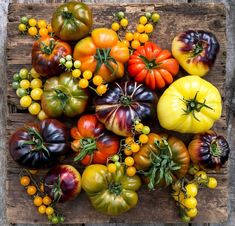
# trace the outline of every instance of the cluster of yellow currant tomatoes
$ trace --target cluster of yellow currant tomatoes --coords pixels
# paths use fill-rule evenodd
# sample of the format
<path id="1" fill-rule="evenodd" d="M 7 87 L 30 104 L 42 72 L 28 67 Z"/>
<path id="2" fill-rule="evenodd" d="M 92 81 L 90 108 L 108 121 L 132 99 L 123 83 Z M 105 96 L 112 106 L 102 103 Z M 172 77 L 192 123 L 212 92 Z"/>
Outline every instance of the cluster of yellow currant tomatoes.
<path id="1" fill-rule="evenodd" d="M 127 47 L 131 47 L 132 49 L 136 49 L 142 44 L 143 44 L 149 40 L 149 36 L 150 36 L 154 29 L 154 27 L 159 20 L 160 19 L 160 15 L 159 14 L 155 12 L 153 13 L 147 12 L 139 18 L 139 22 L 136 26 L 136 30 L 134 33 L 127 30 L 128 23 L 128 19 L 125 16 L 124 12 L 118 12 L 116 15 L 119 20 L 118 22 L 113 22 L 111 26 L 112 30 L 116 31 L 117 32 L 121 29 L 119 28 L 123 28 L 126 30 L 125 37 L 122 41 Z"/>
<path id="2" fill-rule="evenodd" d="M 190 222 L 192 218 L 196 217 L 198 213 L 197 206 L 197 201 L 196 197 L 198 193 L 198 190 L 199 186 L 205 186 L 212 189 L 217 187 L 217 180 L 213 177 L 209 177 L 205 171 L 199 170 L 199 168 L 194 166 L 194 170 L 196 168 L 198 169 L 190 174 L 194 174 L 194 176 L 193 180 L 189 181 L 186 184 L 184 180 L 180 180 L 176 182 L 172 185 L 172 189 L 175 191 L 172 193 L 172 196 L 177 203 L 177 204 L 179 208 L 179 213 L 182 220 L 182 221 L 186 222 Z"/>
<path id="3" fill-rule="evenodd" d="M 31 18 L 29 19 L 25 16 L 20 19 L 20 23 L 18 26 L 19 31 L 23 33 L 29 32 L 27 33 L 31 36 L 36 36 L 38 35 L 42 37 L 48 35 L 48 34 L 52 34 L 53 32 L 51 24 L 47 24 L 47 22 L 46 21 L 42 19 L 36 20 L 35 18 Z"/>
<path id="4" fill-rule="evenodd" d="M 86 88 L 88 87 L 94 91 L 99 95 L 104 95 L 102 94 L 106 93 L 107 89 L 108 86 L 100 75 L 93 75 L 93 74 L 90 70 L 86 70 L 82 72 L 80 69 L 81 63 L 78 59 L 74 61 L 71 55 L 68 55 L 60 59 L 60 63 L 67 71 L 71 71 L 72 75 L 75 79 L 79 79 L 79 83 L 78 84 L 80 88 Z M 97 86 L 94 89 L 93 87 L 89 85 L 89 83 L 92 80 L 93 85 Z"/>
<path id="5" fill-rule="evenodd" d="M 39 74 L 36 72 L 34 68 L 32 68 L 29 72 L 27 68 L 23 68 L 18 72 L 20 73 L 16 73 L 13 75 L 13 79 L 12 86 L 16 91 L 17 96 L 20 98 L 20 106 L 23 108 L 28 108 L 29 113 L 33 115 L 37 115 L 40 120 L 47 118 L 47 116 L 43 110 L 42 111 L 40 102 L 43 92 L 43 83 L 41 79 Z"/>
<path id="6" fill-rule="evenodd" d="M 120 158 L 119 155 L 115 154 L 117 155 L 112 156 L 111 161 L 115 162 L 113 163 L 109 163 L 108 165 L 108 169 L 110 173 L 115 173 L 116 171 L 122 164 L 126 166 L 126 174 L 129 176 L 134 176 L 136 173 L 136 169 L 134 166 L 135 162 L 133 157 L 131 156 L 136 153 L 140 150 L 140 146 L 147 143 L 149 139 L 148 135 L 150 132 L 150 127 L 148 126 L 143 125 L 139 120 L 135 120 L 133 128 L 133 136 L 127 137 L 124 142 L 125 143 L 121 146 L 121 150 L 125 153 L 124 163 L 119 162 Z M 135 140 L 135 135 L 137 134 L 139 135 L 137 140 Z"/>
<path id="7" fill-rule="evenodd" d="M 56 212 L 53 206 L 53 202 L 51 198 L 46 194 L 44 192 L 44 187 L 42 183 L 39 187 L 33 179 L 30 173 L 28 174 L 31 176 L 25 175 L 21 176 L 20 179 L 20 184 L 25 187 L 27 194 L 32 198 L 34 206 L 35 206 L 38 208 L 38 212 L 41 214 L 45 214 L 48 216 L 48 220 L 49 220 L 54 224 L 60 223 L 64 222 L 64 217 L 58 214 L 58 212 L 56 215 Z"/>

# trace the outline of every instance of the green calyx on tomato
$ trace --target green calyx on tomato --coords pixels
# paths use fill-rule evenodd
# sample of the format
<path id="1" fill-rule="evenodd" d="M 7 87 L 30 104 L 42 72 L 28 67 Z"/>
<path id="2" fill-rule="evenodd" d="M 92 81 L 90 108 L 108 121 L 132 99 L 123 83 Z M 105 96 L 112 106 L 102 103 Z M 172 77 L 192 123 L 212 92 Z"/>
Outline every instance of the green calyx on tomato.
<path id="1" fill-rule="evenodd" d="M 103 63 L 107 67 L 111 73 L 111 75 L 115 74 L 118 69 L 118 64 L 114 57 L 113 58 L 110 54 L 111 48 L 103 49 L 101 49 L 97 48 L 96 51 L 95 59 L 97 60 L 97 64 L 95 70 L 95 74 L 99 71 Z M 116 69 L 108 62 L 111 61 L 116 65 Z"/>
<path id="2" fill-rule="evenodd" d="M 150 190 L 154 189 L 156 184 L 159 184 L 163 179 L 167 186 L 173 183 L 173 177 L 172 172 L 178 170 L 182 167 L 181 166 L 173 161 L 171 148 L 166 140 L 163 138 L 161 142 L 157 140 L 154 141 L 154 144 L 159 151 L 159 154 L 157 154 L 152 151 L 150 154 L 150 159 L 152 163 L 152 165 L 149 170 L 143 174 L 149 178 L 149 182 L 148 186 Z M 158 175 L 158 177 L 155 176 Z"/>
<path id="3" fill-rule="evenodd" d="M 48 55 L 52 54 L 53 51 L 55 46 L 55 41 L 54 40 L 50 40 L 49 43 L 49 45 L 47 45 L 43 42 L 40 43 L 41 47 L 41 50 L 44 54 Z"/>
<path id="4" fill-rule="evenodd" d="M 132 98 L 129 96 L 123 95 L 121 96 L 119 101 L 121 105 L 125 107 L 131 105 L 132 103 Z"/>
<path id="5" fill-rule="evenodd" d="M 116 196 L 120 195 L 122 191 L 122 187 L 121 184 L 116 182 L 117 183 L 114 182 L 112 183 L 110 183 L 109 187 L 109 191 L 113 194 L 117 195 Z"/>
<path id="6" fill-rule="evenodd" d="M 148 69 L 149 70 L 154 69 L 159 67 L 161 63 L 157 63 L 156 60 L 157 59 L 154 59 L 150 60 L 145 57 L 145 56 L 142 55 L 138 56 L 142 59 L 145 64 L 147 70 Z"/>
<path id="7" fill-rule="evenodd" d="M 86 155 L 90 155 L 94 153 L 93 152 L 97 149 L 96 140 L 97 139 L 91 138 L 83 138 L 81 139 L 80 140 L 79 153 L 74 159 L 74 161 L 79 161 L 85 158 Z"/>
<path id="8" fill-rule="evenodd" d="M 188 100 L 184 98 L 182 100 L 186 105 L 186 111 L 184 108 L 183 111 L 184 111 L 186 115 L 192 113 L 193 117 L 198 121 L 201 121 L 196 117 L 195 112 L 200 112 L 203 107 L 213 110 L 213 108 L 207 105 L 206 104 L 206 100 L 205 98 L 203 102 L 199 102 L 197 99 L 197 94 L 198 96 L 199 90 L 195 95 L 193 99 L 188 99 Z"/>
<path id="9" fill-rule="evenodd" d="M 222 153 L 222 152 L 218 147 L 218 146 L 216 142 L 216 140 L 212 141 L 212 142 L 210 146 L 210 152 L 212 156 L 216 157 L 220 157 Z"/>

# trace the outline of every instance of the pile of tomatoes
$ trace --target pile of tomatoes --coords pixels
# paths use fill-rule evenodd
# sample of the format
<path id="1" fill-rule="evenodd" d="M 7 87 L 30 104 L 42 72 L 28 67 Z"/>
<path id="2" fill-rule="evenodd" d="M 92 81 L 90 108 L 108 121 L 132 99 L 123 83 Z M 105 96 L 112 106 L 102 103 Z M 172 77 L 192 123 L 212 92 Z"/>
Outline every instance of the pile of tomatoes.
<path id="1" fill-rule="evenodd" d="M 28 110 L 30 114 L 37 116 L 40 121 L 26 122 L 24 127 L 15 131 L 10 138 L 9 149 L 11 156 L 22 168 L 20 183 L 26 188 L 40 214 L 46 214 L 51 222 L 56 224 L 64 221 L 64 217 L 56 210 L 56 202 L 64 202 L 77 197 L 81 190 L 85 191 L 95 209 L 105 214 L 116 215 L 126 212 L 138 204 L 138 189 L 145 183 L 150 191 L 161 188 L 171 187 L 171 195 L 179 208 L 179 215 L 183 221 L 190 222 L 198 213 L 196 196 L 200 187 L 216 188 L 217 184 L 216 179 L 207 175 L 206 170 L 218 170 L 227 162 L 230 150 L 226 139 L 210 129 L 221 116 L 222 108 L 221 95 L 216 87 L 201 77 L 207 74 L 215 62 L 219 48 L 219 44 L 214 34 L 207 31 L 187 30 L 172 38 L 172 51 L 162 48 L 150 40 L 151 34 L 158 25 L 160 14 L 147 12 L 140 16 L 135 32 L 128 30 L 129 21 L 123 12 L 117 12 L 110 29 L 105 27 L 92 29 L 93 19 L 92 11 L 86 4 L 78 2 L 70 2 L 60 5 L 53 14 L 51 23 L 33 18 L 22 17 L 18 28 L 20 32 L 34 36 L 35 40 L 32 49 L 32 66 L 30 70 L 23 68 L 13 75 L 12 86 L 16 91 L 21 107 Z M 69 158 L 73 165 L 81 164 L 85 167 L 82 176 L 74 166 L 61 164 L 64 158 Z M 31 170 L 45 169 L 49 170 L 41 182 Z M 179 134 L 193 134 L 190 142 L 186 143 L 179 138 Z M 180 66 L 184 69 L 186 76 L 179 78 L 178 74 Z"/>

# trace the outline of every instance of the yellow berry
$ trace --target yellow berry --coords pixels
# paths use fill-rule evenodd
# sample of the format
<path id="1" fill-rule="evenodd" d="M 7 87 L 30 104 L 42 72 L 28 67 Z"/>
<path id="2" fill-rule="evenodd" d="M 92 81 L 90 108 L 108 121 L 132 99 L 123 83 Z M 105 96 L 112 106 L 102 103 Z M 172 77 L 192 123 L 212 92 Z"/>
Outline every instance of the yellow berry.
<path id="1" fill-rule="evenodd" d="M 31 36 L 36 36 L 38 32 L 37 28 L 35 27 L 30 27 L 28 30 L 28 34 Z"/>
<path id="2" fill-rule="evenodd" d="M 52 215 L 54 213 L 54 209 L 53 208 L 49 206 L 49 207 L 46 208 L 46 214 L 48 215 Z"/>
<path id="3" fill-rule="evenodd" d="M 42 197 L 38 196 L 35 196 L 33 202 L 35 206 L 41 206 L 43 201 L 42 202 Z"/>
<path id="4" fill-rule="evenodd" d="M 139 137 L 139 141 L 143 144 L 147 143 L 149 139 L 147 135 L 143 134 L 142 133 Z"/>
<path id="5" fill-rule="evenodd" d="M 139 40 L 142 44 L 143 43 L 147 42 L 149 39 L 148 35 L 145 33 L 141 34 L 140 33 Z"/>
<path id="6" fill-rule="evenodd" d="M 30 178 L 27 176 L 22 176 L 20 179 L 20 184 L 23 186 L 28 186 L 30 183 Z"/>
<path id="7" fill-rule="evenodd" d="M 18 27 L 19 31 L 23 32 L 27 30 L 26 25 L 21 23 L 21 25 L 20 23 Z"/>
<path id="8" fill-rule="evenodd" d="M 132 155 L 132 151 L 127 148 L 125 148 L 124 151 L 125 155 L 129 156 Z"/>
<path id="9" fill-rule="evenodd" d="M 140 149 L 140 145 L 136 143 L 133 143 L 129 146 L 131 147 L 131 151 L 135 153 L 139 151 Z"/>
<path id="10" fill-rule="evenodd" d="M 52 199 L 48 196 L 45 196 L 42 201 L 43 201 L 43 204 L 47 206 L 51 204 L 52 203 Z"/>
<path id="11" fill-rule="evenodd" d="M 84 79 L 80 79 L 79 83 L 79 87 L 82 88 L 87 88 L 89 85 L 89 83 L 87 79 L 83 78 Z"/>
<path id="12" fill-rule="evenodd" d="M 121 19 L 120 23 L 122 27 L 127 27 L 128 25 L 128 20 L 126 18 L 122 18 L 124 19 Z"/>
<path id="13" fill-rule="evenodd" d="M 38 212 L 41 214 L 45 214 L 46 212 L 46 206 L 45 205 L 41 205 L 40 207 L 39 205 Z"/>
<path id="14" fill-rule="evenodd" d="M 139 23 L 145 25 L 146 24 L 148 20 L 146 16 L 141 16 L 139 20 Z"/>
<path id="15" fill-rule="evenodd" d="M 31 196 L 35 194 L 37 191 L 36 187 L 32 185 L 30 186 L 28 186 L 27 189 L 27 194 Z"/>
<path id="16" fill-rule="evenodd" d="M 145 26 L 142 24 L 138 24 L 136 28 L 139 33 L 143 33 L 145 30 Z"/>
<path id="17" fill-rule="evenodd" d="M 132 33 L 131 32 L 127 32 L 125 36 L 125 39 L 128 41 L 132 41 L 133 39 L 134 38 Z"/>
<path id="18" fill-rule="evenodd" d="M 117 31 L 121 28 L 120 27 L 119 23 L 115 22 L 113 22 L 111 26 L 112 30 Z"/>
<path id="19" fill-rule="evenodd" d="M 150 24 L 146 24 L 144 27 L 145 34 L 146 33 L 151 33 L 153 30 L 153 25 L 149 23 Z"/>
<path id="20" fill-rule="evenodd" d="M 80 77 L 81 73 L 81 70 L 79 69 L 75 69 L 72 71 L 72 75 L 75 79 L 76 78 Z"/>
<path id="21" fill-rule="evenodd" d="M 43 37 L 48 35 L 48 31 L 47 28 L 43 27 L 41 29 L 40 27 L 39 34 L 42 38 Z"/>
<path id="22" fill-rule="evenodd" d="M 129 145 L 133 143 L 134 141 L 135 140 L 131 137 L 127 137 L 125 140 L 125 144 Z"/>
<path id="23" fill-rule="evenodd" d="M 142 123 L 139 123 L 135 125 L 135 131 L 140 132 L 141 132 L 144 126 Z"/>
<path id="24" fill-rule="evenodd" d="M 38 24 L 37 23 L 36 19 L 32 18 L 30 18 L 28 22 L 28 23 L 30 27 L 34 27 Z"/>
<path id="25" fill-rule="evenodd" d="M 91 71 L 89 70 L 85 70 L 83 73 L 83 77 L 88 80 L 92 78 L 93 75 Z"/>
<path id="26" fill-rule="evenodd" d="M 38 115 L 41 109 L 41 105 L 39 103 L 35 102 L 31 104 L 28 108 L 29 113 L 32 115 Z"/>
<path id="27" fill-rule="evenodd" d="M 122 40 L 121 43 L 122 43 L 127 47 L 131 46 L 130 45 L 129 41 L 125 40 Z"/>
<path id="28" fill-rule="evenodd" d="M 96 75 L 92 78 L 94 79 L 92 80 L 94 85 L 98 86 L 102 84 L 103 80 L 103 79 L 100 75 Z"/>
<path id="29" fill-rule="evenodd" d="M 53 31 L 51 24 L 48 24 L 47 27 L 48 32 L 50 33 L 54 32 Z"/>
<path id="30" fill-rule="evenodd" d="M 134 36 L 134 40 L 139 40 L 140 33 L 138 32 L 136 32 L 132 35 Z"/>
<path id="31" fill-rule="evenodd" d="M 192 208 L 188 210 L 186 208 L 186 212 L 187 216 L 192 218 L 196 217 L 197 213 L 198 213 L 197 208 Z"/>
<path id="32" fill-rule="evenodd" d="M 40 76 L 41 75 L 37 72 L 36 71 L 33 67 L 30 71 L 30 74 L 32 78 L 39 78 Z"/>
<path id="33" fill-rule="evenodd" d="M 42 109 L 38 114 L 37 116 L 39 120 L 43 120 L 48 118 L 48 117 L 44 111 Z"/>
<path id="34" fill-rule="evenodd" d="M 39 88 L 43 87 L 42 86 L 42 80 L 38 78 L 36 78 L 32 80 L 30 85 L 32 89 Z"/>
<path id="35" fill-rule="evenodd" d="M 43 92 L 44 91 L 40 88 L 36 88 L 32 89 L 32 90 L 30 94 L 30 96 L 31 96 L 33 100 L 40 100 L 42 96 Z"/>
<path id="36" fill-rule="evenodd" d="M 155 23 L 157 23 L 159 21 L 160 17 L 161 16 L 157 13 L 153 13 L 151 17 L 152 21 Z"/>
<path id="37" fill-rule="evenodd" d="M 98 85 L 96 89 L 97 94 L 99 95 L 103 95 L 107 90 L 107 86 L 102 84 L 100 85 Z"/>
<path id="38" fill-rule="evenodd" d="M 133 40 L 131 43 L 131 47 L 134 49 L 136 49 L 140 46 L 140 42 L 137 40 Z"/>
<path id="39" fill-rule="evenodd" d="M 136 173 L 136 168 L 132 166 L 129 166 L 128 168 L 127 166 L 126 173 L 128 176 L 134 176 Z"/>
<path id="40" fill-rule="evenodd" d="M 192 183 L 190 183 L 186 185 L 185 188 L 187 196 L 188 197 L 195 197 L 197 195 L 198 191 L 198 189 L 196 185 Z"/>
<path id="41" fill-rule="evenodd" d="M 125 160 L 125 164 L 128 166 L 133 166 L 134 164 L 134 159 L 133 158 L 129 156 L 130 157 L 126 157 Z"/>
<path id="42" fill-rule="evenodd" d="M 44 20 L 40 20 L 42 19 L 38 20 L 37 26 L 39 27 L 37 28 L 46 28 L 47 26 L 47 22 Z"/>
<path id="43" fill-rule="evenodd" d="M 30 83 L 29 80 L 23 79 L 22 81 L 21 79 L 20 86 L 20 87 L 24 89 L 28 89 L 30 87 Z"/>
<path id="44" fill-rule="evenodd" d="M 21 97 L 20 101 L 20 105 L 25 108 L 29 107 L 31 105 L 32 101 L 31 97 L 28 95 Z"/>
<path id="45" fill-rule="evenodd" d="M 217 187 L 217 180 L 215 178 L 211 177 L 209 177 L 208 180 L 207 187 L 212 189 Z"/>
<path id="46" fill-rule="evenodd" d="M 116 166 L 114 163 L 110 163 L 109 165 L 108 163 L 108 170 L 111 174 L 112 173 L 116 172 L 117 167 Z"/>

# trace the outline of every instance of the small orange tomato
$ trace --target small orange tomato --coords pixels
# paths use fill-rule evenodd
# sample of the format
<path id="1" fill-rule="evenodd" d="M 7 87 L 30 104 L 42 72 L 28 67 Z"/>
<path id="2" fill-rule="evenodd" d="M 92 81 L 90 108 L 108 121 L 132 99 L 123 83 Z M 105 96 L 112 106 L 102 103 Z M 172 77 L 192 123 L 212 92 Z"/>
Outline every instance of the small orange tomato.
<path id="1" fill-rule="evenodd" d="M 36 194 L 37 190 L 35 186 L 33 185 L 29 186 L 28 185 L 27 191 L 28 195 L 32 196 L 32 195 Z"/>
<path id="2" fill-rule="evenodd" d="M 30 183 L 30 178 L 28 176 L 24 176 L 20 178 L 20 184 L 23 186 L 28 186 Z"/>
<path id="3" fill-rule="evenodd" d="M 40 27 L 39 34 L 42 38 L 43 37 L 48 35 L 48 31 L 47 28 L 43 27 L 41 29 Z"/>

